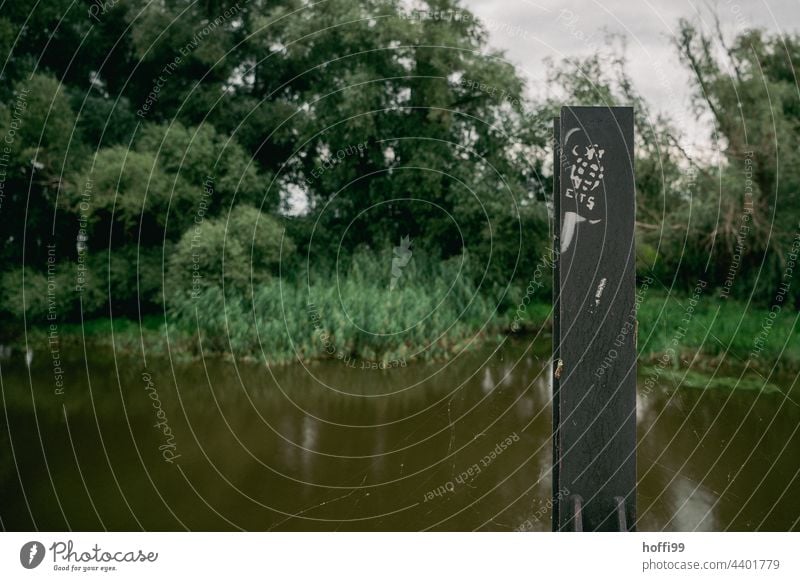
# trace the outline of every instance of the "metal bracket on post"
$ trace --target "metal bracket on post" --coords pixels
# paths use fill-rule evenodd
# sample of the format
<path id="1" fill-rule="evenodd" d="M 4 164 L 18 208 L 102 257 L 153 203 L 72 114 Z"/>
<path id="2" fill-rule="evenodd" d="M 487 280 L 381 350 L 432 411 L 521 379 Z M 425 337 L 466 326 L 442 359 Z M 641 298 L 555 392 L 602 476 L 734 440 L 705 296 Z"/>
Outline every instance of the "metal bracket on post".
<path id="1" fill-rule="evenodd" d="M 574 495 L 571 497 L 572 505 L 572 519 L 573 523 L 572 530 L 575 532 L 583 532 L 582 510 L 583 498 L 579 495 Z"/>
<path id="2" fill-rule="evenodd" d="M 636 519 L 636 395 L 634 195 L 633 148 L 633 108 L 624 107 L 564 107 L 554 125 L 554 253 L 555 257 L 553 357 L 553 530 L 617 531 L 633 529 Z"/>
<path id="3" fill-rule="evenodd" d="M 583 521 L 582 514 L 583 498 L 579 495 L 574 495 L 570 496 L 572 515 L 572 525 L 571 530 L 574 532 L 583 532 Z M 626 514 L 625 499 L 618 496 L 614 498 L 617 509 L 617 526 L 616 530 L 620 532 L 628 532 Z"/>
<path id="4" fill-rule="evenodd" d="M 626 514 L 625 499 L 622 497 L 618 496 L 613 498 L 617 506 L 617 530 L 621 532 L 628 532 Z"/>

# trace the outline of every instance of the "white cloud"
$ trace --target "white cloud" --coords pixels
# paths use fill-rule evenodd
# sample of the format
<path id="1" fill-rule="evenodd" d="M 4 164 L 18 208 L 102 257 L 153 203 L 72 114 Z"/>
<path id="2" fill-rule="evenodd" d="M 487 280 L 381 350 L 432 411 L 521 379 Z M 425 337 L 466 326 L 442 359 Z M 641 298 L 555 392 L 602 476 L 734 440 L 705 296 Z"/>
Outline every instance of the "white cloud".
<path id="1" fill-rule="evenodd" d="M 547 57 L 556 59 L 589 55 L 603 43 L 603 30 L 624 35 L 628 43 L 629 73 L 638 89 L 657 112 L 668 113 L 685 134 L 687 149 L 698 155 L 710 147 L 709 128 L 695 120 L 690 111 L 690 74 L 679 64 L 673 41 L 678 19 L 682 17 L 695 19 L 706 27 L 712 26 L 707 6 L 716 7 L 724 32 L 730 36 L 744 28 L 759 27 L 773 33 L 796 33 L 800 26 L 800 7 L 797 0 L 719 0 L 715 3 L 684 0 L 647 0 L 640 2 L 625 0 L 606 0 L 602 2 L 587 0 L 464 0 L 463 5 L 489 24 L 491 46 L 506 50 L 508 59 L 515 64 L 529 81 L 529 94 L 541 97 L 545 68 L 543 61 Z"/>

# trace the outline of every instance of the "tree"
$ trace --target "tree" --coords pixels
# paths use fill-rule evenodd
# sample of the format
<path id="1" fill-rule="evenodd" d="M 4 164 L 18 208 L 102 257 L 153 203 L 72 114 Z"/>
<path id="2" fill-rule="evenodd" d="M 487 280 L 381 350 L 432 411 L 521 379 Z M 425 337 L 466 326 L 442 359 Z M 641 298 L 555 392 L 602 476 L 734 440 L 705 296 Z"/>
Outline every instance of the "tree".
<path id="1" fill-rule="evenodd" d="M 753 294 L 763 302 L 772 303 L 782 282 L 785 264 L 793 239 L 800 231 L 796 209 L 800 200 L 800 175 L 797 142 L 800 135 L 800 110 L 794 64 L 800 56 L 800 39 L 796 36 L 770 36 L 759 30 L 744 31 L 731 41 L 724 37 L 717 21 L 716 33 L 703 32 L 686 20 L 681 20 L 676 42 L 682 61 L 691 71 L 695 89 L 694 100 L 698 116 L 710 114 L 713 124 L 713 133 L 723 158 L 719 165 L 708 169 L 705 179 L 708 195 L 706 224 L 690 243 L 713 257 L 711 265 L 718 280 L 724 280 L 731 270 L 735 270 L 738 284 L 734 285 L 732 294 L 747 297 Z M 795 287 L 791 292 L 797 302 L 800 294 Z"/>

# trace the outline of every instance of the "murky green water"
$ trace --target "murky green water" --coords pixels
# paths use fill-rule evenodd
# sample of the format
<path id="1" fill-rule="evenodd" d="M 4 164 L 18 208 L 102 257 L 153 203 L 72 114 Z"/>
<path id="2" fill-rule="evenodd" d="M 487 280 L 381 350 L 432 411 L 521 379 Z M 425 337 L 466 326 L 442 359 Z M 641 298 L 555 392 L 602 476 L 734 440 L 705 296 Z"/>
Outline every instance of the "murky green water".
<path id="1" fill-rule="evenodd" d="M 0 421 L 0 514 L 3 529 L 220 530 L 475 530 L 550 529 L 551 408 L 547 368 L 549 338 L 469 353 L 444 364 L 414 364 L 385 370 L 363 369 L 361 362 L 331 361 L 275 368 L 210 359 L 193 363 L 171 363 L 166 355 L 135 358 L 97 349 L 63 355 L 64 395 L 56 394 L 50 354 L 36 354 L 29 372 L 20 353 L 1 361 L 4 413 Z M 667 380 L 639 399 L 639 529 L 644 530 L 797 530 L 800 516 L 800 407 L 788 381 L 776 381 L 784 394 L 677 388 Z"/>

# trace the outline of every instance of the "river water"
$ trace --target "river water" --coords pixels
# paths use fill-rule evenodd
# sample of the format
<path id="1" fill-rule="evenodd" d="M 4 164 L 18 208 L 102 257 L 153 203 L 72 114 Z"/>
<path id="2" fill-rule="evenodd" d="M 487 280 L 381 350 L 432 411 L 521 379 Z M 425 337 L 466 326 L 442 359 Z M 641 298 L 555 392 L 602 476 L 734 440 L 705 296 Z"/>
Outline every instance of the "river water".
<path id="1" fill-rule="evenodd" d="M 549 337 L 514 341 L 469 352 L 444 363 L 415 363 L 379 370 L 361 361 L 325 361 L 276 367 L 211 358 L 192 362 L 171 361 L 167 352 L 136 357 L 94 347 L 61 354 L 63 391 L 58 393 L 50 354 L 36 354 L 29 369 L 19 353 L 0 361 L 4 413 L 0 421 L 0 517 L 5 530 L 516 530 L 550 530 L 551 396 L 548 368 Z M 645 393 L 642 368 L 638 404 L 638 529 L 643 530 L 797 530 L 800 516 L 800 394 L 791 390 L 791 380 L 774 380 L 781 392 L 678 387 L 674 379 L 663 378 Z"/>

